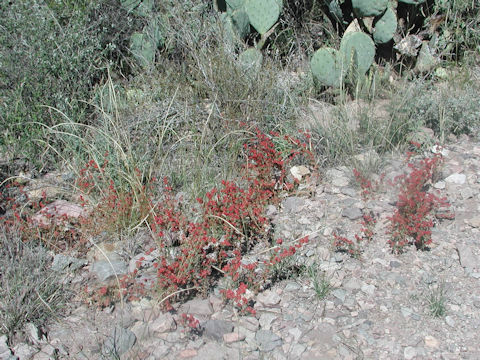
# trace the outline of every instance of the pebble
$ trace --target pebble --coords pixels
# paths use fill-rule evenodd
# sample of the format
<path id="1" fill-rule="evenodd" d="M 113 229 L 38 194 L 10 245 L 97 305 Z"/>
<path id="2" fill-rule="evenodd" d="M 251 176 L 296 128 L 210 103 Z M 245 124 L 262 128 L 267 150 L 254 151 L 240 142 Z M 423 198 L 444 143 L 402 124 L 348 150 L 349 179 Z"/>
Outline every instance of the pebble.
<path id="1" fill-rule="evenodd" d="M 170 313 L 165 313 L 163 314 L 162 314 L 153 321 L 148 323 L 148 327 L 152 332 L 160 334 L 173 331 L 177 328 L 176 323 L 173 317 Z"/>
<path id="2" fill-rule="evenodd" d="M 356 207 L 346 207 L 342 212 L 342 216 L 346 217 L 353 221 L 360 219 L 363 215 L 362 210 Z"/>
<path id="3" fill-rule="evenodd" d="M 246 336 L 235 332 L 231 332 L 233 333 L 227 333 L 223 335 L 223 341 L 228 344 L 237 342 L 245 340 Z"/>
<path id="4" fill-rule="evenodd" d="M 126 263 L 122 260 L 112 260 L 110 261 L 98 261 L 92 264 L 90 271 L 96 275 L 100 281 L 105 282 L 111 279 L 115 278 L 115 276 L 123 275 L 127 273 L 127 267 Z"/>
<path id="5" fill-rule="evenodd" d="M 229 321 L 221 320 L 209 320 L 203 324 L 203 329 L 204 327 L 205 336 L 212 338 L 218 341 L 222 340 L 224 335 L 233 331 L 234 327 L 233 323 Z"/>
<path id="6" fill-rule="evenodd" d="M 454 173 L 446 178 L 445 181 L 447 183 L 455 184 L 459 184 L 460 185 L 465 184 L 466 180 L 466 175 L 464 174 Z"/>
<path id="7" fill-rule="evenodd" d="M 454 328 L 456 324 L 455 320 L 451 316 L 447 316 L 445 317 L 445 321 L 450 327 Z"/>
<path id="8" fill-rule="evenodd" d="M 258 343 L 259 347 L 262 352 L 269 352 L 276 348 L 277 347 L 282 345 L 282 340 L 279 336 L 272 332 L 268 330 L 259 330 L 256 334 L 255 338 Z"/>
<path id="9" fill-rule="evenodd" d="M 417 352 L 415 348 L 410 346 L 409 346 L 404 349 L 404 357 L 406 360 L 410 360 L 415 358 L 417 356 Z"/>

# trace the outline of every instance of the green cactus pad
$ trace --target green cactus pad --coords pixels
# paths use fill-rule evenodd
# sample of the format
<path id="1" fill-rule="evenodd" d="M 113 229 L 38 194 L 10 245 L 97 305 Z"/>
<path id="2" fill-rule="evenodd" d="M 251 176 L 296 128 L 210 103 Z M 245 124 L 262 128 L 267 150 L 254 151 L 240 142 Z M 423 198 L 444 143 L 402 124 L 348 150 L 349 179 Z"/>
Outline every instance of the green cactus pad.
<path id="1" fill-rule="evenodd" d="M 239 54 L 238 59 L 239 63 L 243 69 L 250 73 L 254 73 L 259 71 L 261 67 L 263 61 L 263 57 L 262 52 L 255 48 L 250 48 Z"/>
<path id="2" fill-rule="evenodd" d="M 356 75 L 362 75 L 366 73 L 372 64 L 375 56 L 375 45 L 371 38 L 366 34 L 362 32 L 351 32 L 345 34 L 341 40 L 340 51 L 344 59 L 347 69 L 351 70 L 355 69 Z"/>
<path id="3" fill-rule="evenodd" d="M 233 11 L 238 9 L 242 8 L 245 2 L 245 0 L 225 0 L 226 3 L 229 10 Z"/>
<path id="4" fill-rule="evenodd" d="M 422 46 L 418 55 L 415 67 L 415 70 L 419 72 L 428 72 L 434 69 L 438 62 L 437 57 L 436 59 L 433 55 L 431 50 L 428 44 L 428 42 L 424 41 L 426 42 L 423 42 Z"/>
<path id="5" fill-rule="evenodd" d="M 388 4 L 388 0 L 352 0 L 352 5 L 355 12 L 357 16 L 362 17 L 377 16 L 382 14 L 386 9 Z"/>
<path id="6" fill-rule="evenodd" d="M 246 12 L 242 9 L 238 9 L 238 10 L 233 11 L 230 16 L 231 16 L 233 26 L 236 33 L 239 37 L 243 39 L 244 38 L 249 34 L 250 30 L 250 25 L 249 18 Z"/>
<path id="7" fill-rule="evenodd" d="M 397 28 L 397 18 L 395 12 L 389 7 L 382 16 L 375 20 L 374 25 L 373 39 L 376 44 L 383 44 L 389 42 L 393 37 Z"/>
<path id="8" fill-rule="evenodd" d="M 340 87 L 342 82 L 344 73 L 343 68 L 343 59 L 340 53 L 336 49 L 325 47 L 317 50 L 314 54 L 310 62 L 311 71 L 315 79 L 325 86 Z"/>
<path id="9" fill-rule="evenodd" d="M 155 17 L 151 18 L 145 27 L 143 33 L 147 35 L 147 36 L 157 48 L 159 47 L 163 47 L 165 44 L 165 39 L 163 35 L 164 33 L 162 26 L 162 20 L 159 15 Z"/>
<path id="10" fill-rule="evenodd" d="M 279 5 L 278 0 L 245 0 L 244 8 L 249 18 L 250 24 L 262 35 L 264 34 L 275 24 L 279 17 L 281 9 Z"/>
<path id="11" fill-rule="evenodd" d="M 146 67 L 150 66 L 153 62 L 155 58 L 156 45 L 148 35 L 143 33 L 136 32 L 131 35 L 130 44 L 130 50 L 132 54 L 139 64 Z"/>
<path id="12" fill-rule="evenodd" d="M 250 24 L 248 20 L 248 17 L 243 10 L 240 9 L 230 14 L 226 13 L 221 13 L 220 18 L 223 24 L 224 35 L 228 41 L 233 42 L 237 39 L 242 39 L 246 37 L 250 31 Z"/>
<path id="13" fill-rule="evenodd" d="M 336 20 L 342 23 L 344 22 L 343 17 L 343 13 L 339 3 L 338 0 L 331 0 L 328 6 L 330 12 L 334 17 Z"/>

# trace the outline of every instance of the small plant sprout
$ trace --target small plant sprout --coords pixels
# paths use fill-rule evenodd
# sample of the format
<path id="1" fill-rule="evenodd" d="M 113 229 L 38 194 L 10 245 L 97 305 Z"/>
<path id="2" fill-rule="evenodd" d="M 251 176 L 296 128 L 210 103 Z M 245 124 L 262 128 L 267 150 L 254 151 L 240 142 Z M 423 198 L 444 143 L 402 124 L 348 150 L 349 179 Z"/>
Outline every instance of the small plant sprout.
<path id="1" fill-rule="evenodd" d="M 445 316 L 446 312 L 446 298 L 444 286 L 441 285 L 435 289 L 433 289 L 427 297 L 427 300 L 430 314 L 434 317 L 439 318 Z"/>
<path id="2" fill-rule="evenodd" d="M 312 264 L 305 269 L 311 281 L 317 298 L 320 300 L 324 300 L 329 293 L 331 289 L 331 285 L 326 277 L 325 273 L 319 274 L 316 264 Z"/>

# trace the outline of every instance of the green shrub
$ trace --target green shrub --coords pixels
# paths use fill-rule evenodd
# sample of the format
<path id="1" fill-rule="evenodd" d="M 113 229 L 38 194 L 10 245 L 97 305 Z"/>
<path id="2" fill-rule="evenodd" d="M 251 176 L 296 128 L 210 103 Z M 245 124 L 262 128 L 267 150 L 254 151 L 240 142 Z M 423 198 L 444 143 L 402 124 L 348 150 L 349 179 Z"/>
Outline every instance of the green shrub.
<path id="1" fill-rule="evenodd" d="M 433 28 L 438 26 L 438 36 L 434 39 L 437 44 L 437 48 L 442 50 L 443 54 L 448 58 L 458 60 L 463 58 L 466 53 L 478 53 L 480 50 L 480 17 L 478 16 L 480 9 L 480 4 L 478 1 L 466 0 L 435 0 L 429 21 L 429 26 Z"/>
<path id="2" fill-rule="evenodd" d="M 0 146 L 6 146 L 19 157 L 19 152 L 26 156 L 32 155 L 32 150 L 36 153 L 44 144 L 34 143 L 35 139 L 42 138 L 43 125 L 51 126 L 64 120 L 63 113 L 79 122 L 86 122 L 89 108 L 87 104 L 91 96 L 90 91 L 93 85 L 102 80 L 107 66 L 125 70 L 129 65 L 124 61 L 126 52 L 125 36 L 138 26 L 134 17 L 128 15 L 112 0 L 95 1 L 91 0 L 71 1 L 52 0 L 45 2 L 27 1 L 1 2 L 0 8 L 0 96 L 2 100 L 0 110 Z"/>
<path id="3" fill-rule="evenodd" d="M 404 99 L 396 101 L 398 105 L 393 116 L 398 123 L 408 123 L 431 128 L 441 140 L 451 133 L 455 135 L 466 134 L 474 134 L 478 133 L 480 114 L 480 101 L 478 97 L 478 86 L 471 82 L 460 84 L 456 81 L 452 80 L 448 82 L 438 83 L 418 80 L 401 95 L 396 99 Z M 409 130 L 414 130 L 411 126 Z"/>

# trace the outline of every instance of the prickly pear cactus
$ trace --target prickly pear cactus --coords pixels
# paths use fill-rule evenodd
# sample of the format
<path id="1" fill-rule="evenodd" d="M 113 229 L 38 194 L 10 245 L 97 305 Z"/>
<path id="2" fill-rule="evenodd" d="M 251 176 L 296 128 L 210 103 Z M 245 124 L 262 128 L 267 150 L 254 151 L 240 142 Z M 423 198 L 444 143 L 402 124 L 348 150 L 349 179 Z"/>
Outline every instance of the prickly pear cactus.
<path id="1" fill-rule="evenodd" d="M 343 59 L 340 53 L 336 49 L 325 47 L 317 50 L 314 54 L 311 60 L 310 65 L 312 73 L 315 79 L 319 81 L 322 85 L 336 87 L 340 87 L 344 77 L 343 64 Z"/>
<path id="2" fill-rule="evenodd" d="M 375 54 L 375 45 L 371 38 L 366 34 L 362 32 L 349 32 L 344 35 L 341 41 L 340 47 L 340 51 L 345 62 L 346 68 L 350 71 L 354 71 L 354 76 L 364 75 L 369 69 L 373 62 Z"/>
<path id="3" fill-rule="evenodd" d="M 242 8 L 244 4 L 245 0 L 225 0 L 225 1 L 227 5 L 227 9 L 233 11 Z"/>
<path id="4" fill-rule="evenodd" d="M 427 41 L 424 41 L 421 48 L 419 53 L 418 56 L 415 67 L 415 70 L 419 72 L 426 72 L 430 71 L 434 69 L 438 62 L 437 58 L 433 55 L 431 50 Z"/>
<path id="5" fill-rule="evenodd" d="M 386 9 L 388 4 L 388 0 L 352 0 L 352 5 L 355 12 L 357 16 L 362 17 L 377 16 L 382 14 Z"/>
<path id="6" fill-rule="evenodd" d="M 238 61 L 241 67 L 246 71 L 251 74 L 253 74 L 259 71 L 262 65 L 263 60 L 263 56 L 260 50 L 254 48 L 250 48 L 246 50 L 239 54 Z"/>
<path id="7" fill-rule="evenodd" d="M 249 18 L 250 24 L 262 35 L 264 34 L 275 24 L 279 17 L 281 10 L 278 0 L 245 0 L 244 7 L 245 11 Z"/>
<path id="8" fill-rule="evenodd" d="M 246 12 L 242 9 L 238 9 L 233 12 L 230 16 L 232 20 L 232 23 L 237 34 L 240 38 L 244 38 L 247 36 L 250 31 L 250 25 L 249 18 Z"/>
<path id="9" fill-rule="evenodd" d="M 226 13 L 221 13 L 220 18 L 223 24 L 224 29 L 224 33 L 231 42 L 236 38 L 243 39 L 247 36 L 250 30 L 250 25 L 248 17 L 245 12 L 241 9 L 233 11 L 230 15 Z"/>
<path id="10" fill-rule="evenodd" d="M 374 21 L 373 39 L 376 44 L 383 44 L 389 42 L 393 37 L 396 31 L 397 27 L 397 18 L 395 12 L 390 8 L 388 8 L 383 15 Z"/>
<path id="11" fill-rule="evenodd" d="M 130 44 L 130 50 L 132 54 L 139 64 L 145 67 L 147 67 L 154 63 L 155 56 L 156 44 L 147 34 L 138 32 L 136 32 L 131 35 Z"/>

